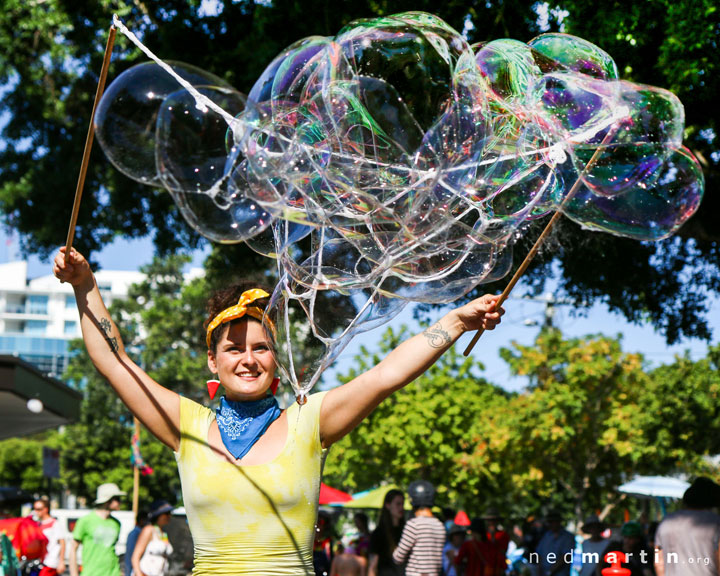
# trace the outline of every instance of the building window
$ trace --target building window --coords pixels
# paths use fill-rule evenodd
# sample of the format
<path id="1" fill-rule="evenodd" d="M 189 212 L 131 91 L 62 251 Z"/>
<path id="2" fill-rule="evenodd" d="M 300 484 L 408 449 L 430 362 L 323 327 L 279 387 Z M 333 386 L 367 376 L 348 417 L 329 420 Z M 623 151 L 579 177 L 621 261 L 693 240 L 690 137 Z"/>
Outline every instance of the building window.
<path id="1" fill-rule="evenodd" d="M 65 321 L 64 324 L 64 334 L 67 336 L 73 336 L 77 334 L 77 323 L 74 321 Z"/>
<path id="2" fill-rule="evenodd" d="M 47 327 L 47 322 L 39 320 L 28 320 L 25 324 L 25 328 L 24 333 L 28 334 L 39 335 L 45 334 Z"/>
<path id="3" fill-rule="evenodd" d="M 26 313 L 31 314 L 46 315 L 48 312 L 48 295 L 34 295 L 32 294 L 27 296 L 26 303 Z"/>
<path id="4" fill-rule="evenodd" d="M 74 295 L 66 295 L 65 298 L 65 308 L 68 309 L 75 309 L 76 307 L 76 301 Z"/>

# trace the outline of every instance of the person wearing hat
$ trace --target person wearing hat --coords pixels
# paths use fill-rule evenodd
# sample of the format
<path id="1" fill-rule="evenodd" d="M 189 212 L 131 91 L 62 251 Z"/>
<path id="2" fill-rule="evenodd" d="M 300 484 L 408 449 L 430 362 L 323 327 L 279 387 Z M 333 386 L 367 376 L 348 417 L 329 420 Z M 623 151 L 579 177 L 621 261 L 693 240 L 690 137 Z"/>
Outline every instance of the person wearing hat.
<path id="1" fill-rule="evenodd" d="M 455 563 L 455 559 L 461 547 L 465 540 L 467 529 L 463 526 L 453 523 L 449 526 L 447 541 L 443 549 L 443 576 L 458 576 Z"/>
<path id="2" fill-rule="evenodd" d="M 621 563 L 622 567 L 630 571 L 630 576 L 655 576 L 653 565 L 653 552 L 649 549 L 642 524 L 636 521 L 630 521 L 623 524 L 620 531 L 621 541 L 614 540 L 609 543 L 601 554 L 599 563 L 594 574 L 599 575 L 612 564 L 605 560 L 606 555 L 613 552 L 621 552 L 625 554 L 625 561 Z"/>
<path id="3" fill-rule="evenodd" d="M 132 560 L 133 576 L 164 576 L 168 573 L 170 555 L 174 552 L 164 528 L 169 524 L 173 507 L 166 501 L 162 500 L 152 503 L 148 517 L 150 523 L 142 529 L 132 554 Z"/>
<path id="4" fill-rule="evenodd" d="M 605 525 L 595 513 L 586 518 L 581 527 L 581 532 L 589 535 L 581 544 L 582 549 L 581 560 L 582 563 L 579 576 L 594 576 L 598 564 L 602 555 L 608 544 L 608 540 L 601 535 L 605 529 Z"/>
<path id="5" fill-rule="evenodd" d="M 109 315 L 88 260 L 72 248 L 68 254 L 63 246 L 55 257 L 53 268 L 56 278 L 73 286 L 84 342 L 89 358 L 127 407 L 155 437 L 175 452 L 189 527 L 194 541 L 194 574 L 256 575 L 269 573 L 302 576 L 313 573 L 313 542 L 323 464 L 328 449 L 359 425 L 383 400 L 421 375 L 466 332 L 495 329 L 504 311 L 498 305 L 500 296 L 486 295 L 453 309 L 421 333 L 404 341 L 376 365 L 349 382 L 315 394 L 298 396 L 298 401 L 283 411 L 274 396 L 279 381 L 275 350 L 277 329 L 273 317 L 278 307 L 270 307 L 270 292 L 247 282 L 229 285 L 215 292 L 208 301 L 203 337 L 207 346 L 207 366 L 214 377 L 207 382 L 210 396 L 222 388 L 225 393 L 215 411 L 162 385 L 147 374 L 127 354 L 119 331 Z"/>
<path id="6" fill-rule="evenodd" d="M 442 553 L 446 537 L 446 531 L 442 522 L 432 514 L 436 490 L 430 482 L 418 479 L 410 484 L 407 490 L 415 516 L 406 523 L 399 543 L 393 554 L 393 559 L 397 565 L 406 563 L 405 576 L 438 576 L 442 568 Z"/>
<path id="7" fill-rule="evenodd" d="M 490 568 L 486 571 L 486 576 L 501 576 L 505 574 L 507 567 L 507 552 L 510 541 L 510 535 L 499 527 L 502 517 L 497 508 L 491 507 L 486 510 L 482 517 L 486 525 L 487 535 L 487 539 L 491 552 L 489 560 L 490 564 Z"/>
<path id="8" fill-rule="evenodd" d="M 538 562 L 541 576 L 570 576 L 571 564 L 568 560 L 568 554 L 572 555 L 575 545 L 575 538 L 570 532 L 563 528 L 561 514 L 556 511 L 549 511 L 545 517 L 545 521 L 547 529 L 537 546 L 535 558 Z"/>
<path id="9" fill-rule="evenodd" d="M 82 576 L 120 576 L 120 567 L 118 559 L 115 553 L 115 545 L 119 539 L 121 524 L 111 513 L 119 509 L 121 499 L 127 493 L 120 490 L 115 483 L 104 483 L 97 488 L 95 504 L 95 509 L 78 520 L 73 531 L 73 542 L 70 548 L 69 561 L 70 575 L 75 576 L 79 574 L 77 558 L 78 549 L 82 545 Z"/>
<path id="10" fill-rule="evenodd" d="M 720 544 L 720 516 L 712 510 L 720 505 L 720 486 L 708 477 L 698 477 L 685 492 L 683 496 L 683 508 L 666 516 L 659 524 L 654 541 L 656 552 L 654 556 L 656 573 L 660 576 L 685 576 L 716 575 L 720 574 L 720 566 L 718 560 Z"/>

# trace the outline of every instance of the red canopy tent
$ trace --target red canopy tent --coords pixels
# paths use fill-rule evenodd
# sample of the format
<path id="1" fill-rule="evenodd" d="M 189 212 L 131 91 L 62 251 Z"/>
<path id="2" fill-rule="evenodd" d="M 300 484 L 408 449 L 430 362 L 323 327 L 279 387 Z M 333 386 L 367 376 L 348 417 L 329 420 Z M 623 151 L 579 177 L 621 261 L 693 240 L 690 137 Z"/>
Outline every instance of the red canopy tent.
<path id="1" fill-rule="evenodd" d="M 323 483 L 321 483 L 319 502 L 320 505 L 324 505 L 336 503 L 345 502 L 352 500 L 352 496 L 349 494 L 337 489 L 330 487 Z"/>

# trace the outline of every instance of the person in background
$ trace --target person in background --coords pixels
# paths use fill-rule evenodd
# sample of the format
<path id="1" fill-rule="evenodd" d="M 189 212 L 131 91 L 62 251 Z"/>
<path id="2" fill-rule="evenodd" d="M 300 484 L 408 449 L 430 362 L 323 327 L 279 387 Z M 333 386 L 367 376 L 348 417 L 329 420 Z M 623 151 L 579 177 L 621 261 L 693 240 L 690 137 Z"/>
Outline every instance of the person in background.
<path id="1" fill-rule="evenodd" d="M 405 576 L 439 576 L 442 566 L 442 552 L 446 537 L 446 531 L 443 523 L 433 515 L 432 511 L 435 495 L 435 488 L 431 483 L 423 480 L 419 480 L 411 483 L 408 487 L 408 492 L 415 515 L 406 523 L 399 543 L 393 554 L 393 559 L 396 564 L 406 564 Z"/>
<path id="2" fill-rule="evenodd" d="M 630 570 L 630 576 L 654 576 L 655 572 L 653 568 L 653 551 L 648 547 L 642 525 L 635 521 L 629 521 L 622 525 L 620 533 L 621 541 L 612 540 L 601 554 L 600 561 L 595 570 L 595 576 L 602 576 L 602 571 L 611 565 L 605 559 L 606 554 L 613 552 L 621 552 L 625 554 L 626 561 L 621 563 L 622 567 Z"/>
<path id="3" fill-rule="evenodd" d="M 358 543 L 357 535 L 353 534 L 342 538 L 341 542 L 337 547 L 331 565 L 330 572 L 330 576 L 366 576 L 367 572 L 367 559 L 359 554 L 356 547 Z"/>
<path id="4" fill-rule="evenodd" d="M 333 546 L 333 526 L 332 517 L 326 512 L 320 509 L 315 528 L 315 534 L 313 546 L 313 568 L 316 576 L 327 576 L 330 572 L 331 565 L 334 553 Z"/>
<path id="5" fill-rule="evenodd" d="M 443 549 L 443 576 L 458 576 L 458 571 L 455 563 L 455 559 L 460 549 L 465 540 L 466 535 L 466 531 L 465 527 L 453 523 L 448 530 L 448 539 Z"/>
<path id="6" fill-rule="evenodd" d="M 173 508 L 167 501 L 156 501 L 151 507 L 148 517 L 150 523 L 143 528 L 139 536 L 131 557 L 134 576 L 165 576 L 169 570 L 169 559 L 173 549 L 164 530 L 170 521 Z"/>
<path id="7" fill-rule="evenodd" d="M 539 576 L 540 572 L 540 568 L 539 564 L 533 562 L 534 557 L 537 553 L 537 548 L 546 530 L 546 528 L 539 516 L 533 514 L 527 517 L 520 531 L 522 533 L 517 536 L 523 548 L 523 558 L 529 568 L 531 576 Z"/>
<path id="8" fill-rule="evenodd" d="M 465 576 L 485 576 L 486 572 L 489 573 L 492 568 L 491 557 L 493 553 L 493 549 L 487 539 L 487 531 L 485 523 L 480 517 L 472 519 L 470 527 L 471 538 L 463 543 L 455 559 L 455 563 L 457 567 L 461 568 L 461 573 Z"/>
<path id="9" fill-rule="evenodd" d="M 138 512 L 136 519 L 136 525 L 128 535 L 126 542 L 126 551 L 124 556 L 125 576 L 132 576 L 133 571 L 132 566 L 132 555 L 136 545 L 139 536 L 143 528 L 149 524 L 148 511 L 146 510 L 142 510 Z"/>
<path id="10" fill-rule="evenodd" d="M 450 529 L 455 525 L 455 517 L 457 513 L 452 508 L 446 507 L 442 507 L 442 519 L 445 526 L 447 532 L 449 533 Z"/>
<path id="11" fill-rule="evenodd" d="M 502 517 L 497 508 L 490 507 L 482 517 L 486 525 L 486 531 L 487 540 L 490 550 L 490 555 L 488 559 L 490 567 L 486 572 L 485 576 L 500 576 L 504 575 L 507 568 L 507 561 L 506 556 L 510 540 L 510 535 L 499 527 Z"/>
<path id="12" fill-rule="evenodd" d="M 683 494 L 683 509 L 666 516 L 659 525 L 655 534 L 654 542 L 656 553 L 654 554 L 655 568 L 658 576 L 703 576 L 708 575 L 717 576 L 720 572 L 718 557 L 720 545 L 720 516 L 711 510 L 720 506 L 720 486 L 711 479 L 699 476 Z M 675 554 L 678 562 L 665 561 L 669 554 Z"/>
<path id="13" fill-rule="evenodd" d="M 54 576 L 61 574 L 65 571 L 65 543 L 66 533 L 59 521 L 50 515 L 50 506 L 49 499 L 43 497 L 35 500 L 33 504 L 33 514 L 48 542 L 45 555 L 42 560 L 43 566 L 38 576 Z"/>
<path id="14" fill-rule="evenodd" d="M 369 576 L 398 576 L 402 575 L 402 569 L 394 563 L 392 555 L 398 544 L 402 535 L 404 526 L 404 493 L 397 489 L 391 489 L 385 494 L 379 520 L 376 528 L 371 534 L 369 552 Z"/>
<path id="15" fill-rule="evenodd" d="M 575 538 L 570 532 L 563 528 L 562 517 L 558 511 L 549 511 L 546 516 L 547 531 L 543 535 L 536 549 L 539 559 L 539 576 L 570 576 L 571 564 L 567 562 L 567 553 L 572 553 L 575 547 Z"/>
<path id="16" fill-rule="evenodd" d="M 127 495 L 124 491 L 120 491 L 117 485 L 113 483 L 108 483 L 98 486 L 94 511 L 80 518 L 77 522 L 73 531 L 73 543 L 70 549 L 69 560 L 70 576 L 79 576 L 77 557 L 78 548 L 82 545 L 82 576 L 119 576 L 120 572 L 119 562 L 115 552 L 115 545 L 118 540 L 121 526 L 119 521 L 110 514 L 120 508 L 120 497 Z"/>
<path id="17" fill-rule="evenodd" d="M 369 556 L 370 536 L 368 515 L 362 512 L 358 512 L 354 514 L 353 519 L 358 536 L 357 542 L 355 547 L 357 554 L 367 559 Z"/>
<path id="18" fill-rule="evenodd" d="M 606 527 L 597 515 L 590 515 L 585 519 L 580 531 L 590 536 L 581 543 L 582 559 L 582 563 L 579 576 L 594 576 L 596 567 L 602 559 L 602 555 L 608 545 L 608 541 L 602 534 Z"/>

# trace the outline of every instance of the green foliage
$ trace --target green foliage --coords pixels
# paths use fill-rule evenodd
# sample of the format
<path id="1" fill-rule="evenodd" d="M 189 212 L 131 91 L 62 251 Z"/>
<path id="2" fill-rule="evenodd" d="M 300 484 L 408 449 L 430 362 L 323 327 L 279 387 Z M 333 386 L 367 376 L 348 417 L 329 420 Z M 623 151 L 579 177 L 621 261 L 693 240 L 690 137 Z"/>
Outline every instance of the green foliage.
<path id="1" fill-rule="evenodd" d="M 451 0 L 447 2 L 367 0 L 358 2 L 222 0 L 217 14 L 204 13 L 201 0 L 168 0 L 148 2 L 49 0 L 45 2 L 6 1 L 0 14 L 0 113 L 9 115 L 0 131 L 0 204 L 6 225 L 19 231 L 26 251 L 46 255 L 65 237 L 67 221 L 57 215 L 69 214 L 78 172 L 68 168 L 79 164 L 111 14 L 116 11 L 150 48 L 164 58 L 188 62 L 218 74 L 246 94 L 265 66 L 284 48 L 304 36 L 334 34 L 351 20 L 412 10 L 435 12 L 459 31 L 467 27 L 471 42 L 507 37 L 527 40 L 539 33 L 536 0 L 489 2 Z M 564 219 L 528 274 L 528 283 L 539 293 L 552 269 L 561 270 L 560 290 L 583 305 L 600 300 L 634 321 L 646 317 L 673 342 L 689 334 L 707 338 L 707 296 L 720 292 L 718 210 L 718 107 L 713 105 L 720 91 L 717 52 L 720 11 L 713 0 L 598 2 L 587 0 L 565 0 L 551 5 L 550 31 L 563 30 L 595 42 L 614 57 L 624 78 L 673 89 L 684 101 L 687 118 L 687 143 L 703 163 L 708 191 L 698 214 L 684 227 L 676 241 L 644 243 L 586 231 Z M 152 234 L 160 254 L 193 249 L 205 242 L 187 226 L 167 193 L 139 185 L 116 172 L 96 149 L 90 163 L 75 244 L 88 257 L 118 235 L 137 238 Z M 242 246 L 215 246 L 208 277 L 212 286 L 227 273 L 272 279 L 275 264 Z M 108 79 L 145 58 L 119 34 Z M 543 222 L 533 227 L 515 252 L 516 260 L 524 256 Z"/>
<path id="2" fill-rule="evenodd" d="M 42 492 L 46 488 L 47 483 L 42 474 L 42 450 L 44 446 L 58 448 L 58 434 L 54 432 L 40 434 L 30 439 L 22 438 L 13 438 L 0 442 L 0 485 L 20 487 L 25 490 L 33 492 Z"/>
<path id="3" fill-rule="evenodd" d="M 423 478 L 432 482 L 439 488 L 443 502 L 471 501 L 480 488 L 483 478 L 468 473 L 462 462 L 472 451 L 472 436 L 469 431 L 480 414 L 491 412 L 506 402 L 506 394 L 479 377 L 471 359 L 464 359 L 454 350 L 450 350 L 425 374 L 383 402 L 356 430 L 332 447 L 325 468 L 325 480 L 331 485 L 355 491 L 371 488 L 385 481 L 405 486 L 414 479 Z M 370 356 L 366 349 L 355 359 L 356 367 L 342 380 L 349 380 L 379 361 L 378 355 Z M 386 353 L 407 335 L 405 329 L 398 332 L 388 329 L 384 335 L 381 352 Z"/>
<path id="4" fill-rule="evenodd" d="M 208 375 L 205 333 L 203 327 L 205 303 L 209 295 L 206 280 L 201 276 L 186 283 L 183 274 L 183 266 L 189 262 L 189 258 L 184 256 L 171 256 L 165 259 L 156 259 L 141 270 L 147 276 L 144 281 L 129 288 L 127 299 L 113 306 L 111 314 L 118 324 L 128 351 L 135 352 L 138 362 L 151 377 L 166 387 L 184 395 L 198 399 L 202 398 L 205 381 Z"/>
<path id="5" fill-rule="evenodd" d="M 691 361 L 687 356 L 677 357 L 674 363 L 656 369 L 651 373 L 650 386 L 645 390 L 643 408 L 653 417 L 647 418 L 646 433 L 649 440 L 648 454 L 654 463 L 665 469 L 674 469 L 687 472 L 702 471 L 709 475 L 713 470 L 706 458 L 720 453 L 719 433 L 720 429 L 720 346 L 710 347 L 708 356 L 696 362 Z"/>
<path id="6" fill-rule="evenodd" d="M 606 492 L 636 471 L 646 456 L 647 440 L 644 430 L 644 414 L 638 410 L 642 403 L 642 392 L 649 380 L 643 369 L 641 356 L 622 353 L 619 340 L 599 336 L 564 340 L 559 331 L 552 329 L 541 332 L 534 346 L 526 347 L 515 344 L 512 350 L 503 349 L 502 354 L 515 374 L 530 376 L 531 387 L 511 400 L 505 413 L 492 416 L 487 427 L 504 429 L 488 454 L 479 449 L 476 454 L 482 464 L 489 458 L 507 461 L 505 471 L 516 493 L 511 496 L 530 508 L 538 498 L 558 501 L 554 504 L 569 506 L 578 519 L 588 510 L 599 509 L 602 503 L 619 495 Z"/>

